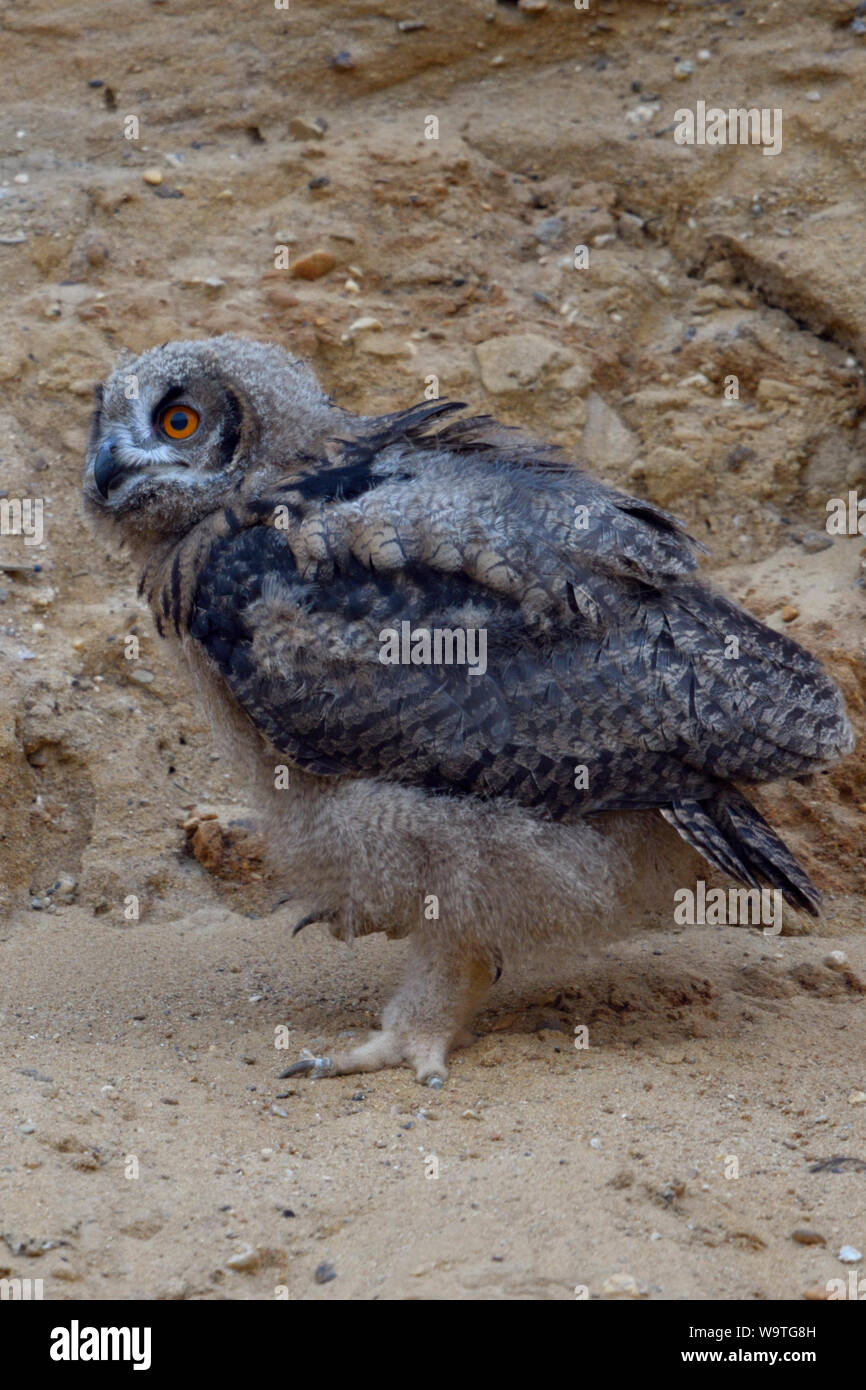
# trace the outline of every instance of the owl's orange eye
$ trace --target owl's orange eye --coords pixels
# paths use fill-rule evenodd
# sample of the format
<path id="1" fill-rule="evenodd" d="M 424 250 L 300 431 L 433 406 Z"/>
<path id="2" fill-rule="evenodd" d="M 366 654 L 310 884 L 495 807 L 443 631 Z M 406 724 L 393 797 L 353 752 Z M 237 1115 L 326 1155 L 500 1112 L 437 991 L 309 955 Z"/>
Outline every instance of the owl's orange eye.
<path id="1" fill-rule="evenodd" d="M 161 415 L 159 423 L 161 428 L 166 435 L 173 439 L 187 439 L 196 431 L 200 419 L 199 415 L 191 406 L 176 404 L 166 408 Z"/>

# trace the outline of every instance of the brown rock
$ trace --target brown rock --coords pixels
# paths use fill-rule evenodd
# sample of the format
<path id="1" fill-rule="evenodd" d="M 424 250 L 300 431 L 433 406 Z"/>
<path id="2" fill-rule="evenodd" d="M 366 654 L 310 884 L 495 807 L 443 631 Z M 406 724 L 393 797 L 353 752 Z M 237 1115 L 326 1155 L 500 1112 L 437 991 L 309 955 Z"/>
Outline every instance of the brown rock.
<path id="1" fill-rule="evenodd" d="M 321 278 L 330 272 L 337 265 L 337 258 L 329 251 L 317 249 L 301 257 L 293 263 L 290 269 L 290 275 L 294 278 L 309 280 L 315 280 Z"/>
<path id="2" fill-rule="evenodd" d="M 476 351 L 482 382 L 487 391 L 496 394 L 523 390 L 537 381 L 548 367 L 559 365 L 566 366 L 571 358 L 558 343 L 537 334 L 525 333 L 492 338 L 477 345 Z"/>
<path id="3" fill-rule="evenodd" d="M 798 1228 L 792 1232 L 792 1239 L 799 1244 L 808 1245 L 826 1245 L 826 1238 L 818 1232 L 805 1228 Z"/>
<path id="4" fill-rule="evenodd" d="M 814 1284 L 803 1291 L 803 1298 L 808 1301 L 826 1301 L 829 1297 L 829 1292 L 824 1285 Z"/>
<path id="5" fill-rule="evenodd" d="M 582 436 L 582 444 L 588 458 L 596 469 L 622 467 L 632 462 L 639 450 L 639 438 L 623 421 L 615 410 L 596 392 L 590 392 L 587 398 L 587 417 Z"/>
<path id="6" fill-rule="evenodd" d="M 188 846 L 194 856 L 207 871 L 222 879 L 233 881 L 246 882 L 257 876 L 262 867 L 264 851 L 264 842 L 258 833 L 243 826 L 233 825 L 223 826 L 218 819 L 207 819 L 186 830 Z"/>
<path id="7" fill-rule="evenodd" d="M 316 120 L 311 121 L 301 117 L 295 117 L 289 123 L 288 130 L 293 139 L 298 141 L 323 140 L 325 133 L 325 127 Z"/>
<path id="8" fill-rule="evenodd" d="M 287 309 L 296 306 L 299 302 L 298 298 L 285 286 L 278 285 L 269 289 L 266 297 L 270 304 L 279 309 Z"/>

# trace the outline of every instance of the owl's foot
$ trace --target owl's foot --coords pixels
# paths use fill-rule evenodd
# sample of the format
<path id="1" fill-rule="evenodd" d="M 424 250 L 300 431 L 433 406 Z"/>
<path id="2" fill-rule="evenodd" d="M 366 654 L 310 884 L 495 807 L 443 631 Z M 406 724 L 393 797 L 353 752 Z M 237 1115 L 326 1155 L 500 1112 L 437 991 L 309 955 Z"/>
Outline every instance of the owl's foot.
<path id="1" fill-rule="evenodd" d="M 450 939 L 441 928 L 422 929 L 410 938 L 407 967 L 403 982 L 383 1012 L 383 1026 L 363 1043 L 347 1051 L 322 1058 L 305 1051 L 301 1059 L 281 1074 L 282 1078 L 299 1076 L 328 1077 L 401 1066 L 413 1068 L 417 1081 L 439 1090 L 448 1076 L 447 1056 L 454 1046 L 463 1046 L 472 1038 L 461 1025 L 477 1009 L 490 984 L 498 977 L 498 965 L 487 951 Z"/>
<path id="2" fill-rule="evenodd" d="M 414 1069 L 417 1081 L 436 1089 L 441 1088 L 448 1074 L 446 1059 L 450 1041 L 447 1037 L 432 1039 L 410 1039 L 396 1029 L 374 1031 L 367 1041 L 345 1052 L 317 1057 L 304 1048 L 300 1060 L 280 1074 L 282 1079 L 306 1074 L 314 1079 L 364 1072 L 405 1065 Z"/>

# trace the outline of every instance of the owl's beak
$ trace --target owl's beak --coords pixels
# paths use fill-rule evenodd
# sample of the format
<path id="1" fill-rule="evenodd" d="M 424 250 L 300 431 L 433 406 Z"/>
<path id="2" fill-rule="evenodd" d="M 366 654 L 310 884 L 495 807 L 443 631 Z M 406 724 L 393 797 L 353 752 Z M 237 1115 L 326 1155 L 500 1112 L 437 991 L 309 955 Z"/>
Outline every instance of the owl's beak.
<path id="1" fill-rule="evenodd" d="M 124 466 L 119 460 L 115 451 L 116 447 L 116 442 L 110 435 L 100 446 L 93 465 L 93 481 L 102 498 L 107 499 L 111 485 L 120 473 L 124 471 Z"/>

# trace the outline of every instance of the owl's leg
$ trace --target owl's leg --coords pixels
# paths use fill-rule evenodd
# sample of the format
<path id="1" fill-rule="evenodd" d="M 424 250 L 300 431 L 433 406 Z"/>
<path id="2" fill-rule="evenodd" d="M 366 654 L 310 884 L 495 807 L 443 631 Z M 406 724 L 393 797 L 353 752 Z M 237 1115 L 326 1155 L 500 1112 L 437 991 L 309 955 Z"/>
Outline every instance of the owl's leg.
<path id="1" fill-rule="evenodd" d="M 405 1065 L 414 1069 L 418 1082 L 440 1088 L 448 1074 L 447 1055 L 456 1042 L 465 1042 L 464 1024 L 474 1013 L 500 971 L 491 951 L 474 943 L 456 940 L 438 928 L 420 928 L 410 937 L 408 959 L 403 981 L 383 1011 L 382 1026 L 364 1043 L 348 1051 L 318 1058 L 309 1053 L 280 1075 L 284 1077 L 300 1075 L 327 1076 L 373 1071 L 387 1067 Z"/>

